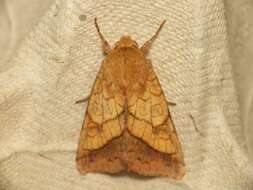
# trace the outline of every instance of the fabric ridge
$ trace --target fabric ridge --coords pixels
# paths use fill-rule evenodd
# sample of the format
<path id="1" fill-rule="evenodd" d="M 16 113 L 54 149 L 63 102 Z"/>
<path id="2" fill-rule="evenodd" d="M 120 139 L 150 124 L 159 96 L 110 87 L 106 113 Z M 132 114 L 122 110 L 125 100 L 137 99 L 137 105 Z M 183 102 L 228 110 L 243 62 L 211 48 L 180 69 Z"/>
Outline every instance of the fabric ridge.
<path id="1" fill-rule="evenodd" d="M 57 0 L 49 2 L 44 16 L 37 20 L 38 24 L 34 25 L 23 40 L 16 48 L 14 53 L 4 53 L 4 59 L 0 59 L 0 122 L 0 189 L 12 190 L 23 189 L 77 189 L 113 189 L 140 189 L 211 190 L 222 189 L 251 190 L 253 182 L 252 163 L 245 147 L 245 137 L 240 119 L 240 113 L 230 57 L 228 30 L 228 20 L 225 15 L 226 11 L 223 0 L 191 1 L 167 0 L 169 1 L 133 0 L 123 1 L 83 0 Z M 166 25 L 153 45 L 149 55 L 155 71 L 163 89 L 167 100 L 176 103 L 170 110 L 181 144 L 186 167 L 186 174 L 182 181 L 175 181 L 164 178 L 146 178 L 129 174 L 116 175 L 90 174 L 82 176 L 78 173 L 75 164 L 75 158 L 79 135 L 82 125 L 86 104 L 75 104 L 75 101 L 88 96 L 103 57 L 100 40 L 94 26 L 94 17 L 99 18 L 100 28 L 109 43 L 113 44 L 123 35 L 129 35 L 141 45 L 153 34 L 162 20 L 166 19 Z M 8 11 L 2 13 L 4 19 L 4 14 L 9 15 Z M 7 17 L 12 19 L 11 15 Z"/>

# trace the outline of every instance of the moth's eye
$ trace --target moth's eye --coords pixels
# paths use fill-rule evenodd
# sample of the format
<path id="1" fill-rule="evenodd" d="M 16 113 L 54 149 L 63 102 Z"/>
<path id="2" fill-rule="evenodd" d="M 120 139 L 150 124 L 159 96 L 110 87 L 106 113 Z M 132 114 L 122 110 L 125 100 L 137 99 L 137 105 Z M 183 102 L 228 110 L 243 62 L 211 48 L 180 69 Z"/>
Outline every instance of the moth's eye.
<path id="1" fill-rule="evenodd" d="M 117 43 L 114 45 L 114 49 L 118 48 L 119 47 L 119 43 Z"/>
<path id="2" fill-rule="evenodd" d="M 138 46 L 137 42 L 133 41 L 132 47 L 138 47 Z"/>

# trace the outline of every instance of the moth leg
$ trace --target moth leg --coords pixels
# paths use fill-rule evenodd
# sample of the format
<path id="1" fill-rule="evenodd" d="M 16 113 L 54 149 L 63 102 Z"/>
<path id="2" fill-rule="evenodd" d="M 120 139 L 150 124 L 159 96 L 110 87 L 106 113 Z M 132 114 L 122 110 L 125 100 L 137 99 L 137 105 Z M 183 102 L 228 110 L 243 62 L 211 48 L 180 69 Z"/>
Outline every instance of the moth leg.
<path id="1" fill-rule="evenodd" d="M 176 106 L 176 103 L 167 101 L 167 104 L 170 106 Z"/>
<path id="2" fill-rule="evenodd" d="M 75 102 L 77 104 L 87 102 L 89 100 L 89 96 L 88 96 L 83 99 L 79 100 Z"/>
<path id="3" fill-rule="evenodd" d="M 101 32 L 99 27 L 97 23 L 97 18 L 95 18 L 95 26 L 99 35 L 100 38 L 102 42 L 102 49 L 104 54 L 109 54 L 111 50 L 111 48 L 109 44 L 105 39 Z"/>
<path id="4" fill-rule="evenodd" d="M 152 44 L 158 36 L 159 33 L 166 21 L 167 20 L 163 20 L 163 21 L 160 25 L 158 29 L 154 35 L 146 42 L 145 42 L 141 48 L 140 49 L 143 53 L 144 55 L 148 54 L 149 51 L 152 45 Z"/>

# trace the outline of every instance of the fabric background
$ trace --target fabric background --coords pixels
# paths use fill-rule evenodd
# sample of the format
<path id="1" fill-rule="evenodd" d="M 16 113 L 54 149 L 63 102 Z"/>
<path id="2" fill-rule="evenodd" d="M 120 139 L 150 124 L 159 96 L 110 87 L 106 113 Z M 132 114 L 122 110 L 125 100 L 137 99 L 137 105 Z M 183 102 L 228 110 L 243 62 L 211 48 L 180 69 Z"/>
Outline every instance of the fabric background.
<path id="1" fill-rule="evenodd" d="M 56 1 L 50 0 L 43 1 L 35 0 L 22 1 L 14 0 L 2 0 L 0 4 L 0 93 L 0 189 L 6 190 L 53 189 L 138 189 L 213 190 L 224 189 L 249 190 L 253 188 L 252 158 L 253 136 L 251 127 L 252 123 L 252 102 L 251 63 L 253 47 L 252 26 L 253 3 L 249 0 L 235 1 L 210 0 L 204 1 L 200 0 L 188 1 L 176 0 L 158 1 L 144 0 L 113 1 L 95 0 Z M 188 173 L 182 181 L 177 182 L 163 178 L 145 178 L 127 174 L 118 176 L 98 174 L 79 175 L 75 167 L 75 153 L 86 104 L 76 106 L 75 101 L 87 96 L 103 58 L 100 41 L 94 26 L 94 17 L 98 17 L 101 30 L 112 45 L 122 34 L 129 34 L 141 44 L 153 34 L 162 20 L 166 18 L 167 22 L 149 55 L 167 98 L 171 101 L 176 102 L 177 106 L 172 108 L 172 116 L 181 141 Z M 196 131 L 189 114 L 193 115 L 199 132 Z"/>

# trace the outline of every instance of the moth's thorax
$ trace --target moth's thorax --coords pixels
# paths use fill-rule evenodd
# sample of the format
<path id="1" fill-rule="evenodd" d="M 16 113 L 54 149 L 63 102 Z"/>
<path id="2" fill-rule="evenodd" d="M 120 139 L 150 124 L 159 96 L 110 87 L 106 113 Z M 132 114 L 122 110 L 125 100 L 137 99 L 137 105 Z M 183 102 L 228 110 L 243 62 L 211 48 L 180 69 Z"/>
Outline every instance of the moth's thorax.
<path id="1" fill-rule="evenodd" d="M 106 78 L 110 81 L 114 83 L 118 87 L 127 93 L 130 93 L 134 91 L 137 92 L 142 90 L 144 89 L 139 89 L 144 85 L 147 78 L 150 65 L 149 64 L 147 60 L 139 49 L 128 47 L 121 47 L 123 48 L 119 48 L 112 50 L 112 51 L 103 62 L 105 79 Z"/>
<path id="2" fill-rule="evenodd" d="M 131 48 L 138 49 L 138 45 L 136 41 L 132 40 L 130 36 L 122 36 L 118 42 L 114 45 L 114 49 L 127 48 L 127 47 Z"/>

